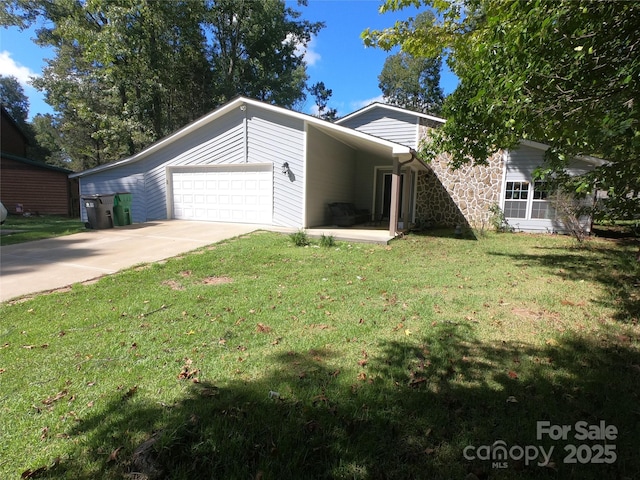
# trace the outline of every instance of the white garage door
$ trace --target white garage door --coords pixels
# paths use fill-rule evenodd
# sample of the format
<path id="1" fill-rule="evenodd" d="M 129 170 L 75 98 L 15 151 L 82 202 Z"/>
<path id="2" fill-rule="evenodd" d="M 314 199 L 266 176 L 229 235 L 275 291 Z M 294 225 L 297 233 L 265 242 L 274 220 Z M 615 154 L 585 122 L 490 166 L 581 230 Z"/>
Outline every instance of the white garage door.
<path id="1" fill-rule="evenodd" d="M 272 220 L 273 165 L 254 166 L 231 166 L 189 171 L 175 171 L 171 173 L 173 202 L 173 217 L 177 219 L 243 223 L 251 223 L 270 224 Z"/>

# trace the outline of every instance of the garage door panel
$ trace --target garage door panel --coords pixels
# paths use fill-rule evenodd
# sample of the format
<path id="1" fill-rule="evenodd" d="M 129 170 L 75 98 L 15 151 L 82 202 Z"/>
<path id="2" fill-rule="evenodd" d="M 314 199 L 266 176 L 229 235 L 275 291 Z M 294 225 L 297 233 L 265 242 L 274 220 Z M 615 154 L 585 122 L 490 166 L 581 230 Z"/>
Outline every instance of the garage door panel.
<path id="1" fill-rule="evenodd" d="M 253 171 L 244 169 L 237 171 L 212 171 L 173 172 L 171 176 L 173 195 L 173 216 L 177 219 L 184 219 L 247 223 L 263 223 L 270 224 L 272 220 L 272 194 L 273 186 L 272 170 Z"/>

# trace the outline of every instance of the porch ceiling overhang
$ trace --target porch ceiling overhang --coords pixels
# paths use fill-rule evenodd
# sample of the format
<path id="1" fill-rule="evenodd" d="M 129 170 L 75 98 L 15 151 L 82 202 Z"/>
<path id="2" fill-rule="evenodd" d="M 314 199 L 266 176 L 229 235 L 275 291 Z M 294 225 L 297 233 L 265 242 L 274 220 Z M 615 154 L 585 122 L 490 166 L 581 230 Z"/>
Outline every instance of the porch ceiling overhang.
<path id="1" fill-rule="evenodd" d="M 402 162 L 409 161 L 413 159 L 415 155 L 411 148 L 351 129 L 328 123 L 324 125 L 320 123 L 314 122 L 308 124 L 308 131 L 312 134 L 314 128 L 332 137 L 355 150 L 361 151 L 376 156 L 387 157 L 390 161 L 394 158 L 398 158 Z"/>

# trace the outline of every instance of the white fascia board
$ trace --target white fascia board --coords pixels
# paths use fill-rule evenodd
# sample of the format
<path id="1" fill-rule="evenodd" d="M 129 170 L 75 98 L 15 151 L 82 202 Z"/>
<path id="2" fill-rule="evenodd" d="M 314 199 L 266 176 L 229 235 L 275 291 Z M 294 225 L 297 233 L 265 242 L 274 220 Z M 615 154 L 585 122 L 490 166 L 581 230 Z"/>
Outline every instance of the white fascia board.
<path id="1" fill-rule="evenodd" d="M 392 155 L 397 158 L 402 162 L 410 160 L 413 158 L 413 154 L 412 150 L 408 147 L 404 147 L 404 149 L 398 148 L 393 148 L 392 151 Z"/>
<path id="2" fill-rule="evenodd" d="M 335 123 L 339 124 L 347 119 L 358 116 L 372 109 L 380 107 L 381 108 L 398 112 L 403 113 L 430 120 L 444 124 L 446 120 L 442 118 L 427 114 L 407 109 L 400 107 L 379 102 L 374 102 L 369 105 L 347 115 L 336 121 Z"/>
<path id="3" fill-rule="evenodd" d="M 133 163 L 142 159 L 170 143 L 183 137 L 196 130 L 200 127 L 207 124 L 231 110 L 240 107 L 246 99 L 240 97 L 224 105 L 210 113 L 198 119 L 172 134 L 152 144 L 148 147 L 133 156 L 117 161 L 102 165 L 70 175 L 70 178 L 80 177 L 106 170 L 119 167 L 124 164 Z"/>
<path id="4" fill-rule="evenodd" d="M 573 158 L 590 164 L 596 166 L 601 166 L 609 163 L 607 160 L 600 158 L 588 155 L 579 155 Z M 550 147 L 549 145 L 534 141 L 530 140 L 521 140 L 519 144 L 544 151 L 548 150 Z"/>
<path id="5" fill-rule="evenodd" d="M 602 166 L 610 163 L 609 161 L 597 157 L 586 155 L 581 155 L 576 157 L 576 159 L 578 159 L 590 164 L 596 167 Z"/>
<path id="6" fill-rule="evenodd" d="M 519 142 L 521 145 L 526 146 L 540 150 L 545 151 L 549 149 L 550 147 L 549 145 L 534 141 L 524 139 Z"/>

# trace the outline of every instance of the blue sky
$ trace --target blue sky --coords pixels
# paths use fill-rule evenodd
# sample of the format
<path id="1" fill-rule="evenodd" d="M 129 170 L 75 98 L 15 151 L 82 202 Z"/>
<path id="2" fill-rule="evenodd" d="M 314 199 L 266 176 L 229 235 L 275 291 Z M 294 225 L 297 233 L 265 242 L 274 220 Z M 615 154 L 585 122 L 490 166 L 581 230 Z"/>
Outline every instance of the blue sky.
<path id="1" fill-rule="evenodd" d="M 360 37 L 361 32 L 367 28 L 380 29 L 393 25 L 396 20 L 414 16 L 419 11 L 412 8 L 399 12 L 379 14 L 380 0 L 309 0 L 307 7 L 298 7 L 296 0 L 286 0 L 288 5 L 302 12 L 302 18 L 312 21 L 325 21 L 326 27 L 310 42 L 305 57 L 308 63 L 309 85 L 322 80 L 333 92 L 329 105 L 338 110 L 339 115 L 344 115 L 375 101 L 382 101 L 377 78 L 389 53 L 379 49 L 365 48 Z M 45 59 L 53 56 L 52 51 L 39 48 L 33 43 L 34 31 L 20 31 L 16 28 L 4 29 L 0 30 L 0 74 L 16 76 L 22 83 L 31 105 L 29 114 L 30 118 L 39 113 L 51 113 L 51 109 L 44 101 L 44 96 L 26 83 L 29 77 L 41 74 Z M 446 94 L 456 88 L 456 77 L 446 70 L 442 76 L 441 84 Z M 314 106 L 313 98 L 309 97 L 305 106 L 305 112 L 312 113 Z"/>

